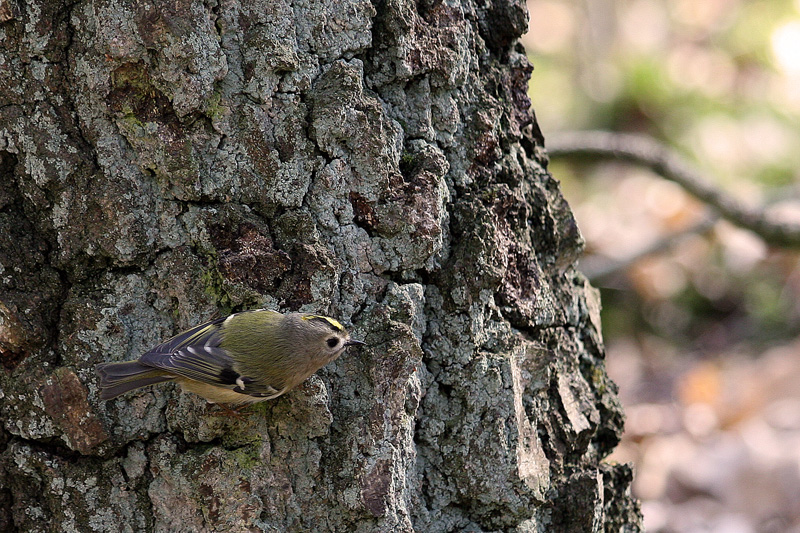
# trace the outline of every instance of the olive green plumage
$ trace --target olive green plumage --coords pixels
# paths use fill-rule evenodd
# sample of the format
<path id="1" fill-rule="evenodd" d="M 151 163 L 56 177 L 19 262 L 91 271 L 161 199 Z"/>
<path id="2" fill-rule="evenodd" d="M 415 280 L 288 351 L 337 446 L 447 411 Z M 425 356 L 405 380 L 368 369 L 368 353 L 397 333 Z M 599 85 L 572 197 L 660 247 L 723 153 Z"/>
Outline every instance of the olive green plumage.
<path id="1" fill-rule="evenodd" d="M 97 364 L 96 371 L 100 377 L 101 399 L 109 400 L 134 389 L 167 381 L 177 381 L 183 389 L 199 395 L 213 403 L 244 404 L 259 402 L 277 397 L 298 385 L 321 367 L 337 358 L 349 346 L 364 343 L 352 339 L 337 320 L 322 316 L 296 313 L 283 314 L 263 309 L 238 313 L 199 325 L 172 338 L 150 350 L 135 361 Z"/>

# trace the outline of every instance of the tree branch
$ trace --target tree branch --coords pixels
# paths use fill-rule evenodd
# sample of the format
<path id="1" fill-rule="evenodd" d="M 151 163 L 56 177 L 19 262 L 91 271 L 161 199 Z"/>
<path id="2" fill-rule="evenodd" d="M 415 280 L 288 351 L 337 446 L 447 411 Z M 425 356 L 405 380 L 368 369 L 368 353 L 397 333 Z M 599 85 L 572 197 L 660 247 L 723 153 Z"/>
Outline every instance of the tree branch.
<path id="1" fill-rule="evenodd" d="M 693 235 L 701 235 L 710 231 L 720 219 L 717 215 L 705 219 L 681 231 L 664 237 L 624 258 L 615 260 L 601 257 L 596 253 L 585 260 L 581 258 L 581 270 L 588 279 L 593 282 L 604 279 L 625 271 L 643 258 L 669 250 L 685 239 Z"/>
<path id="2" fill-rule="evenodd" d="M 581 156 L 609 159 L 616 159 L 641 165 L 661 176 L 680 185 L 688 192 L 715 210 L 724 218 L 736 225 L 754 232 L 770 245 L 786 248 L 800 249 L 800 225 L 769 220 L 764 208 L 754 209 L 745 206 L 730 195 L 714 187 L 678 155 L 663 145 L 652 139 L 640 136 L 597 131 L 586 131 L 553 135 L 547 139 L 547 152 L 552 157 Z"/>

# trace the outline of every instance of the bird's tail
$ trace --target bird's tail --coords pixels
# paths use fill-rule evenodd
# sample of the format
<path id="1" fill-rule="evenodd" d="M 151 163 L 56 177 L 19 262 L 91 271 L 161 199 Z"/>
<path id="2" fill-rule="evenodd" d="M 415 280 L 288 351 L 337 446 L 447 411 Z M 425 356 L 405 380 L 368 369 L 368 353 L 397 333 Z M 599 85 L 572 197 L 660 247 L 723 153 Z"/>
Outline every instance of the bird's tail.
<path id="1" fill-rule="evenodd" d="M 101 400 L 109 400 L 127 392 L 138 388 L 171 380 L 175 377 L 162 371 L 141 364 L 137 361 L 128 361 L 130 362 L 104 363 L 96 365 L 95 369 L 100 378 L 100 384 L 101 389 L 100 396 Z"/>

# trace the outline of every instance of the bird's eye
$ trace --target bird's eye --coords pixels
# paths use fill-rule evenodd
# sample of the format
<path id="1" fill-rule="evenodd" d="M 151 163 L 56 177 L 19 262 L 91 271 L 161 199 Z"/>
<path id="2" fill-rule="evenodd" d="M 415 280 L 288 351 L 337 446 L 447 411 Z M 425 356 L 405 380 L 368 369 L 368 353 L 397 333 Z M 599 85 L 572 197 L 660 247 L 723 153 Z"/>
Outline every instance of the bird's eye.
<path id="1" fill-rule="evenodd" d="M 333 337 L 331 338 L 330 338 L 326 341 L 328 346 L 331 348 L 335 348 L 339 343 L 339 339 L 334 337 Z"/>

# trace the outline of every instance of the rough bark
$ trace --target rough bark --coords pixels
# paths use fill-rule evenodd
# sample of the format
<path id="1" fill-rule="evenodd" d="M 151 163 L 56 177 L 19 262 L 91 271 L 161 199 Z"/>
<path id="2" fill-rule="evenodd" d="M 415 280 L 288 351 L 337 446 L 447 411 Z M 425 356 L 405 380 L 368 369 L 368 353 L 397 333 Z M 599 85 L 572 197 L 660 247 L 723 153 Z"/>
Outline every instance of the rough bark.
<path id="1" fill-rule="evenodd" d="M 622 431 L 622 412 L 604 368 L 596 293 L 573 267 L 582 242 L 557 183 L 547 172 L 543 141 L 530 111 L 525 89 L 532 69 L 516 40 L 526 27 L 525 3 L 500 0 L 420 1 L 123 0 L 69 2 L 0 0 L 0 417 L 0 531 L 638 531 L 638 504 L 629 496 L 630 469 L 603 463 Z M 219 313 L 259 307 L 327 313 L 340 319 L 369 344 L 324 369 L 300 389 L 231 418 L 171 385 L 147 389 L 107 403 L 99 401 L 94 363 L 131 359 L 175 332 Z"/>

